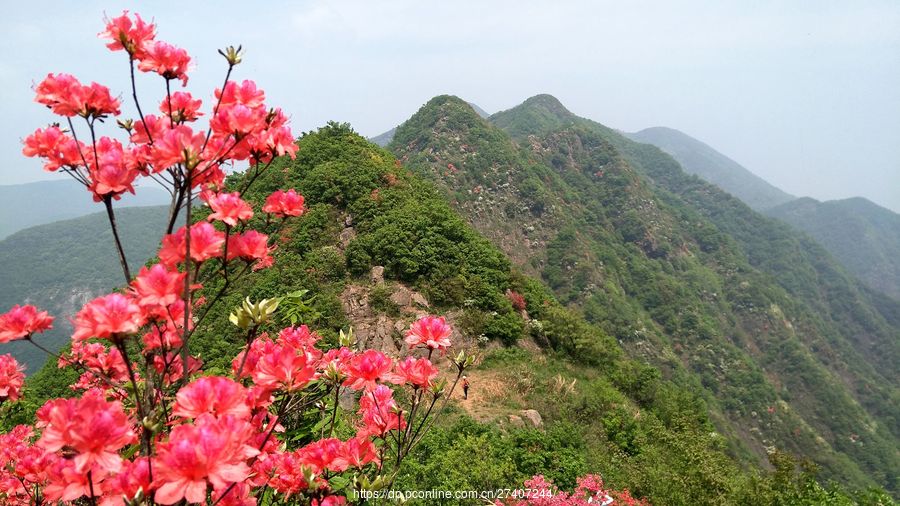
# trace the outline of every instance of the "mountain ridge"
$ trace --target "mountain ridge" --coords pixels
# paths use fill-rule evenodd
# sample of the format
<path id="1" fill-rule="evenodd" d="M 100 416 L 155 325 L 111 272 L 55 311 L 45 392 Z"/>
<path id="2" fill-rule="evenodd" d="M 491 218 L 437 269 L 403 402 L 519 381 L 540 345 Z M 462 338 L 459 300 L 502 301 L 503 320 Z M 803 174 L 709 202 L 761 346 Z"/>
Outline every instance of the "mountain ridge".
<path id="1" fill-rule="evenodd" d="M 791 236 L 770 219 L 759 216 L 735 198 L 684 173 L 676 161 L 653 146 L 633 142 L 611 129 L 574 115 L 551 96 L 541 94 L 510 110 L 491 115 L 489 124 L 471 113 L 460 98 L 436 96 L 399 128 L 389 148 L 409 167 L 436 182 L 474 225 L 526 268 L 538 272 L 564 302 L 581 310 L 635 352 L 677 377 L 701 377 L 710 402 L 719 403 L 720 429 L 733 430 L 729 441 L 757 448 L 751 451 L 761 458 L 770 437 L 801 453 L 822 455 L 812 440 L 829 441 L 836 451 L 825 466 L 832 476 L 848 475 L 847 451 L 870 472 L 879 469 L 882 482 L 892 487 L 890 443 L 897 428 L 891 414 L 877 437 L 882 465 L 866 463 L 872 457 L 837 437 L 821 400 L 829 396 L 841 414 L 862 423 L 890 408 L 883 395 L 897 395 L 895 385 L 877 395 L 865 394 L 866 387 L 886 380 L 861 357 L 879 360 L 851 331 L 842 336 L 837 323 L 817 319 L 813 307 L 829 304 L 823 297 L 797 289 L 818 286 L 807 270 L 823 269 L 836 285 L 851 290 L 860 305 L 835 313 L 845 320 L 865 308 L 867 295 L 853 285 L 829 259 L 817 267 L 818 257 L 829 258 L 818 246 L 789 239 L 790 247 L 808 251 L 786 273 L 803 274 L 797 284 L 777 280 L 785 270 L 760 258 L 761 248 L 752 248 L 746 233 L 732 236 L 738 223 L 751 222 L 768 248 L 766 235 Z M 752 433 L 758 414 L 787 399 L 786 383 L 803 395 L 790 403 L 796 409 L 775 416 L 762 438 Z M 880 324 L 877 341 L 887 356 L 896 357 L 896 333 L 880 315 L 854 323 L 854 330 Z M 733 371 L 694 362 L 707 353 L 732 365 Z M 674 332 L 696 335 L 685 342 L 672 342 Z M 854 396 L 862 396 L 870 411 L 857 409 Z M 786 260 L 794 258 L 777 247 L 770 254 Z M 811 435 L 809 445 L 791 430 Z M 677 306 L 665 299 L 672 296 L 684 298 Z M 757 409 L 740 406 L 752 398 Z M 717 344 L 711 349 L 703 342 L 711 338 Z M 832 368 L 850 369 L 836 376 Z"/>

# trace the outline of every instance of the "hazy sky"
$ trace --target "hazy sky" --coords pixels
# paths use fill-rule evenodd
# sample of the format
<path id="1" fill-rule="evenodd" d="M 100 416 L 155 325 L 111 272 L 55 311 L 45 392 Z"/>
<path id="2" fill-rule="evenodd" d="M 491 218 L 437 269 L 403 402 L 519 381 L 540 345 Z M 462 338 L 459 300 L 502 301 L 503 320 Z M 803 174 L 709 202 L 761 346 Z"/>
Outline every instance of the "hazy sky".
<path id="1" fill-rule="evenodd" d="M 116 16 L 125 6 L 159 23 L 159 38 L 187 48 L 197 62 L 187 89 L 206 98 L 223 77 L 223 64 L 215 49 L 240 42 L 248 50 L 235 78 L 253 78 L 267 91 L 269 102 L 289 112 L 296 131 L 312 129 L 331 119 L 351 122 L 358 131 L 371 137 L 404 121 L 434 94 L 457 94 L 491 112 L 506 109 L 537 93 L 551 93 L 577 114 L 629 132 L 663 124 L 699 138 L 787 192 L 827 199 L 861 195 L 900 212 L 900 1 L 875 2 L 573 1 L 444 1 L 164 2 L 34 1 L 5 3 L 0 29 L 0 184 L 47 179 L 37 162 L 20 156 L 20 139 L 54 118 L 32 101 L 31 85 L 50 72 L 69 72 L 86 81 L 97 80 L 127 98 L 127 57 L 107 51 L 95 34 L 102 29 L 103 12 Z M 161 97 L 162 79 L 145 76 L 138 82 L 143 97 Z"/>

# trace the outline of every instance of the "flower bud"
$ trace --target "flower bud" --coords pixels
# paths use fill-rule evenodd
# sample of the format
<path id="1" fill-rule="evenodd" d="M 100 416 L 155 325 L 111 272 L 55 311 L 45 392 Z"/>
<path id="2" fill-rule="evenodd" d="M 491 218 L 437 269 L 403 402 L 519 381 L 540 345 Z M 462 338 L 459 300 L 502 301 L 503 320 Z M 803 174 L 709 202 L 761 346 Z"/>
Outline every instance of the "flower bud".
<path id="1" fill-rule="evenodd" d="M 354 342 L 353 330 L 351 326 L 346 334 L 344 332 L 342 329 L 339 332 L 339 346 L 347 347 L 352 348 L 355 343 Z"/>
<path id="2" fill-rule="evenodd" d="M 265 299 L 253 304 L 248 296 L 243 302 L 241 307 L 235 310 L 229 315 L 229 319 L 233 324 L 242 329 L 247 329 L 253 326 L 259 326 L 269 321 L 272 315 L 278 307 L 279 299 Z"/>
<path id="3" fill-rule="evenodd" d="M 228 62 L 230 66 L 235 66 L 241 63 L 242 59 L 241 50 L 242 52 L 242 46 L 239 45 L 237 48 L 230 46 L 223 50 L 222 49 L 218 50 L 219 54 L 223 56 Z"/>

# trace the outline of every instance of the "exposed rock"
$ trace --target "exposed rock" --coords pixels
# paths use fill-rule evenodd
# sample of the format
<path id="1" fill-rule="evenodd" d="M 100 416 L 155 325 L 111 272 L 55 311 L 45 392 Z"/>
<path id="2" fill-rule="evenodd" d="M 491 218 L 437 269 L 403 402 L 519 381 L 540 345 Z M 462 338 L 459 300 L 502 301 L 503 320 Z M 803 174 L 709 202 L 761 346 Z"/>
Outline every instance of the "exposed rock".
<path id="1" fill-rule="evenodd" d="M 404 286 L 401 285 L 396 287 L 394 291 L 390 296 L 390 300 L 395 304 L 403 308 L 409 306 L 412 300 L 412 294 L 410 290 Z"/>
<path id="2" fill-rule="evenodd" d="M 355 228 L 351 227 L 348 227 L 343 229 L 339 235 L 340 250 L 345 250 L 352 241 L 356 236 Z"/>
<path id="3" fill-rule="evenodd" d="M 520 416 L 516 415 L 509 415 L 508 419 L 511 426 L 518 428 L 524 428 L 525 426 L 524 420 Z"/>
<path id="4" fill-rule="evenodd" d="M 523 410 L 520 412 L 523 418 L 527 419 L 535 427 L 540 427 L 543 425 L 542 418 L 540 414 L 537 410 L 531 409 Z"/>
<path id="5" fill-rule="evenodd" d="M 417 292 L 413 292 L 411 296 L 412 302 L 422 307 L 426 308 L 430 307 L 428 302 L 423 295 Z"/>
<path id="6" fill-rule="evenodd" d="M 384 284 L 384 266 L 375 266 L 371 268 L 370 276 L 370 280 L 372 284 L 379 285 Z"/>
<path id="7" fill-rule="evenodd" d="M 345 388 L 340 391 L 338 403 L 340 408 L 345 411 L 353 411 L 356 405 L 356 395 L 354 391 L 347 388 Z"/>

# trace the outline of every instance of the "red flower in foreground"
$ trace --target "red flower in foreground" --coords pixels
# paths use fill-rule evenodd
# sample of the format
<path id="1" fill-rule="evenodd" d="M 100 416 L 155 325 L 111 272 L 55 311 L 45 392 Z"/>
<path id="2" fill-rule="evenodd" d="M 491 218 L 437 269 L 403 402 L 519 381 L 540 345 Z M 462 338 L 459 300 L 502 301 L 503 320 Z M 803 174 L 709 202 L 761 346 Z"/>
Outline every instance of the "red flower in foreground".
<path id="1" fill-rule="evenodd" d="M 44 159 L 44 170 L 52 172 L 66 166 L 79 166 L 84 164 L 81 154 L 82 145 L 66 134 L 58 126 L 51 126 L 45 129 L 38 129 L 24 140 L 22 153 L 28 157 L 39 157 Z"/>
<path id="2" fill-rule="evenodd" d="M 191 59 L 186 50 L 174 46 L 168 43 L 161 41 L 155 41 L 151 44 L 147 44 L 144 48 L 144 53 L 141 58 L 138 68 L 145 72 L 155 72 L 162 76 L 168 80 L 177 79 L 181 80 L 183 86 L 186 86 L 188 79 L 187 73 Z"/>
<path id="3" fill-rule="evenodd" d="M 246 460 L 259 452 L 246 443 L 253 431 L 248 423 L 232 417 L 217 418 L 210 415 L 201 415 L 193 424 L 179 425 L 173 429 L 167 442 L 159 444 L 157 457 L 153 467 L 156 502 L 166 505 L 174 504 L 183 499 L 190 503 L 205 503 L 208 484 L 217 491 L 223 491 L 229 484 L 246 480 L 251 472 Z"/>
<path id="4" fill-rule="evenodd" d="M 379 381 L 395 381 L 396 377 L 391 372 L 393 365 L 392 360 L 383 353 L 379 351 L 371 349 L 353 357 L 347 367 L 348 379 L 343 383 L 347 387 L 358 390 L 362 389 L 371 390 L 377 387 Z"/>
<path id="5" fill-rule="evenodd" d="M 393 391 L 385 385 L 380 385 L 362 395 L 359 402 L 360 408 L 359 412 L 362 416 L 363 426 L 359 432 L 359 436 L 384 436 L 388 431 L 406 428 L 406 422 L 398 411 L 399 407 L 393 396 Z"/>
<path id="6" fill-rule="evenodd" d="M 139 60 L 144 54 L 144 47 L 155 38 L 155 25 L 151 23 L 146 23 L 137 13 L 133 22 L 129 16 L 127 10 L 120 16 L 111 19 L 107 19 L 106 30 L 98 34 L 99 37 L 109 39 L 108 48 L 113 51 L 124 50 Z"/>
<path id="7" fill-rule="evenodd" d="M 103 338 L 116 340 L 127 334 L 133 334 L 143 325 L 144 321 L 141 310 L 132 298 L 118 293 L 114 293 L 93 300 L 87 304 L 75 315 L 74 322 L 75 330 L 72 336 L 73 341 L 78 341 L 90 338 Z"/>
<path id="8" fill-rule="evenodd" d="M 167 307 L 181 299 L 185 274 L 170 270 L 161 264 L 157 264 L 149 268 L 143 266 L 131 285 L 131 290 L 138 305 L 145 307 Z"/>
<path id="9" fill-rule="evenodd" d="M 49 401 L 38 411 L 37 416 L 44 429 L 41 437 L 37 444 L 49 451 L 56 451 L 65 447 L 75 451 L 74 463 L 76 472 L 85 473 L 91 470 L 94 465 L 109 472 L 116 472 L 120 469 L 122 460 L 117 452 L 123 447 L 136 441 L 136 436 L 132 426 L 132 422 L 125 413 L 120 402 L 107 402 L 102 391 L 90 390 L 80 399 L 58 399 Z"/>
<path id="10" fill-rule="evenodd" d="M 452 330 L 443 317 L 426 316 L 414 322 L 408 332 L 405 340 L 411 349 L 423 345 L 430 349 L 446 350 L 451 344 L 450 337 Z"/>
<path id="11" fill-rule="evenodd" d="M 35 333 L 40 333 L 52 328 L 53 317 L 50 317 L 46 311 L 39 311 L 34 305 L 15 305 L 6 314 L 0 314 L 0 344 L 27 337 Z"/>
<path id="12" fill-rule="evenodd" d="M 120 103 L 118 99 L 112 97 L 108 88 L 97 83 L 83 85 L 72 75 L 60 73 L 55 75 L 51 73 L 40 83 L 35 88 L 36 95 L 35 99 L 38 103 L 48 106 L 54 113 L 67 117 L 77 116 L 101 118 L 110 114 L 118 116 Z"/>
<path id="13" fill-rule="evenodd" d="M 199 111 L 203 102 L 199 99 L 194 99 L 191 94 L 187 92 L 178 91 L 171 94 L 171 97 L 164 98 L 160 104 L 160 111 L 171 118 L 174 122 L 187 121 L 193 121 L 203 114 Z"/>
<path id="14" fill-rule="evenodd" d="M 208 221 L 219 220 L 233 227 L 239 222 L 249 220 L 253 215 L 252 209 L 248 203 L 242 199 L 239 192 L 231 193 L 204 193 L 201 196 L 207 203 L 214 212 L 207 217 Z"/>
<path id="15" fill-rule="evenodd" d="M 123 466 L 119 472 L 105 479 L 102 483 L 102 490 L 105 496 L 100 505 L 104 506 L 125 506 L 125 499 L 133 499 L 141 490 L 146 497 L 151 490 L 150 467 L 148 457 L 141 457 L 133 462 L 129 461 L 123 461 Z"/>
<path id="16" fill-rule="evenodd" d="M 21 389 L 24 383 L 25 377 L 23 373 L 24 369 L 10 354 L 0 355 L 0 404 L 7 400 L 15 402 L 20 396 Z"/>
<path id="17" fill-rule="evenodd" d="M 225 234 L 217 230 L 210 224 L 205 221 L 192 225 L 190 230 L 191 246 L 190 254 L 192 261 L 201 262 L 220 256 L 222 247 L 225 242 Z M 181 228 L 173 234 L 166 235 L 162 240 L 162 246 L 159 252 L 159 257 L 162 264 L 166 266 L 171 267 L 184 261 L 186 248 L 185 237 L 185 227 Z"/>
<path id="18" fill-rule="evenodd" d="M 302 215 L 305 211 L 304 204 L 304 196 L 297 194 L 295 190 L 291 189 L 287 191 L 279 190 L 274 192 L 267 198 L 263 207 L 263 212 L 269 213 L 279 217 L 294 216 L 294 217 Z"/>
<path id="19" fill-rule="evenodd" d="M 403 361 L 398 363 L 395 371 L 402 380 L 411 384 L 416 387 L 428 387 L 433 379 L 437 377 L 438 371 L 427 358 L 416 359 L 412 357 L 406 357 Z"/>
<path id="20" fill-rule="evenodd" d="M 240 418 L 247 418 L 250 414 L 250 408 L 248 404 L 248 392 L 242 385 L 228 378 L 212 376 L 200 378 L 183 387 L 176 395 L 176 401 L 172 413 L 173 415 L 188 418 L 197 418 L 204 414 L 211 414 L 215 416 L 231 415 Z"/>

